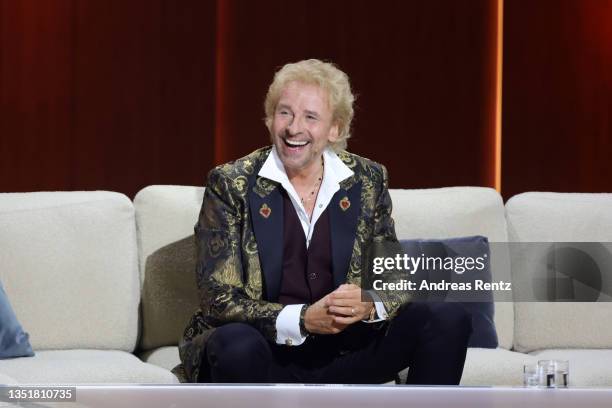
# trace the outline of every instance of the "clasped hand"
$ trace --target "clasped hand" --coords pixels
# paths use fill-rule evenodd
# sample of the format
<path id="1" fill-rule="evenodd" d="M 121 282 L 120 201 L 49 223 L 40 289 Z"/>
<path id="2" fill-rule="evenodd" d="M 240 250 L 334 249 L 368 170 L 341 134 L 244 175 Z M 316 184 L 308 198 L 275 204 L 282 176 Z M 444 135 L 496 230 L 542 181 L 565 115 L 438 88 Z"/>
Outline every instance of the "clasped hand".
<path id="1" fill-rule="evenodd" d="M 360 287 L 354 284 L 343 284 L 334 291 L 324 297 L 315 303 L 309 306 L 304 317 L 304 322 L 306 330 L 310 333 L 317 334 L 338 334 L 351 324 L 369 318 L 371 310 L 374 306 L 372 301 L 362 302 L 362 291 Z"/>

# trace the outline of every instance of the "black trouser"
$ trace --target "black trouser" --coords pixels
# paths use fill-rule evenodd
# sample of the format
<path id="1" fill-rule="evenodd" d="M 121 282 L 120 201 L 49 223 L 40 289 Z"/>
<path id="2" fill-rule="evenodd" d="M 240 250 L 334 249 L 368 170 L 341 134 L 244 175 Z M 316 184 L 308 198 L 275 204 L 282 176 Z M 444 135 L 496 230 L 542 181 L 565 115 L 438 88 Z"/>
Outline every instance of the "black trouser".
<path id="1" fill-rule="evenodd" d="M 287 346 L 270 343 L 252 326 L 242 323 L 230 323 L 216 329 L 206 346 L 205 377 L 209 373 L 211 382 L 270 383 L 383 383 L 394 379 L 399 371 L 409 366 L 407 384 L 456 385 L 461 379 L 471 327 L 471 318 L 461 305 L 452 303 L 411 303 L 401 309 L 393 320 L 381 324 L 360 322 L 350 326 L 340 334 L 311 336 L 300 346 Z"/>

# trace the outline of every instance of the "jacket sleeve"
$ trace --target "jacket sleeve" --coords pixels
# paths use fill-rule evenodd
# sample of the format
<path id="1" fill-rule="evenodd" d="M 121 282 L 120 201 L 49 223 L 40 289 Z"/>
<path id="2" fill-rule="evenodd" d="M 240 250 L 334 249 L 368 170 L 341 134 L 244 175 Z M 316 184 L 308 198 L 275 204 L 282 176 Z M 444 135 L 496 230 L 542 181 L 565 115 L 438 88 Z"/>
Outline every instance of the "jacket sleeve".
<path id="1" fill-rule="evenodd" d="M 381 191 L 377 199 L 374 214 L 373 242 L 377 243 L 388 242 L 397 242 L 393 218 L 391 217 L 392 211 L 392 203 L 388 188 L 388 174 L 386 168 L 381 165 L 382 169 L 382 184 Z M 410 301 L 411 297 L 409 291 L 375 291 L 383 303 L 389 319 L 393 319 L 402 305 Z M 403 277 L 398 275 L 390 279 L 394 281 L 399 281 Z"/>
<path id="2" fill-rule="evenodd" d="M 237 187 L 246 188 L 244 183 L 237 183 L 218 169 L 210 171 L 198 222 L 195 227 L 197 258 L 196 272 L 202 313 L 220 324 L 232 322 L 242 322 L 251 324 L 261 332 L 267 339 L 274 341 L 276 337 L 275 323 L 278 315 L 283 308 L 281 304 L 268 302 L 258 298 L 262 294 L 247 289 L 245 273 L 242 263 L 243 258 L 241 245 L 246 201 L 238 193 Z"/>

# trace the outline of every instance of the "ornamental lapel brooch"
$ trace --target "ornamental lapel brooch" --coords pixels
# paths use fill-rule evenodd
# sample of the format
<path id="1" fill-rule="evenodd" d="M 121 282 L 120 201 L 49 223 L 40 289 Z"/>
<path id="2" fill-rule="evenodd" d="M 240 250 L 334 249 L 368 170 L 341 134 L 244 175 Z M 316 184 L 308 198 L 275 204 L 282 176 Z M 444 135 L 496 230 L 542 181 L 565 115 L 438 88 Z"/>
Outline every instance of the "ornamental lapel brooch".
<path id="1" fill-rule="evenodd" d="M 347 196 L 346 196 L 342 198 L 339 203 L 341 209 L 344 211 L 348 210 L 351 204 Z"/>
<path id="2" fill-rule="evenodd" d="M 271 209 L 265 202 L 261 207 L 259 211 L 260 215 L 267 219 L 270 215 L 271 213 Z"/>

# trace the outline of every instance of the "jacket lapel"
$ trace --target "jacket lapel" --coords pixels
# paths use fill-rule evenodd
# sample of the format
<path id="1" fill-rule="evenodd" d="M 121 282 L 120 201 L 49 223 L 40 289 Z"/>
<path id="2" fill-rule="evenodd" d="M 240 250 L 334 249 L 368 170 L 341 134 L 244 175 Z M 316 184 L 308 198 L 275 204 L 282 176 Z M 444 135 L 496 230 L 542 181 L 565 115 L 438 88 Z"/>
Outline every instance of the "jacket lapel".
<path id="1" fill-rule="evenodd" d="M 360 181 L 348 186 L 341 183 L 341 188 L 334 195 L 329 205 L 329 210 L 331 233 L 331 239 L 332 259 L 334 283 L 336 287 L 345 282 L 356 237 L 357 223 L 360 213 L 362 184 Z"/>
<path id="2" fill-rule="evenodd" d="M 282 276 L 283 254 L 283 204 L 281 192 L 277 184 L 264 178 L 257 177 L 257 181 L 249 191 L 249 205 L 255 239 L 257 243 L 259 258 L 263 274 L 265 294 L 266 299 L 273 302 L 277 301 L 279 295 Z"/>

